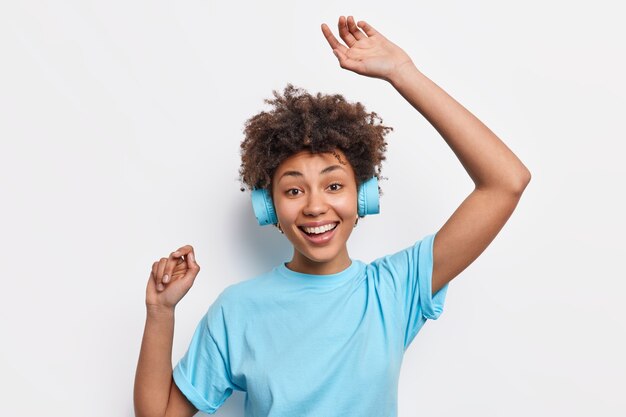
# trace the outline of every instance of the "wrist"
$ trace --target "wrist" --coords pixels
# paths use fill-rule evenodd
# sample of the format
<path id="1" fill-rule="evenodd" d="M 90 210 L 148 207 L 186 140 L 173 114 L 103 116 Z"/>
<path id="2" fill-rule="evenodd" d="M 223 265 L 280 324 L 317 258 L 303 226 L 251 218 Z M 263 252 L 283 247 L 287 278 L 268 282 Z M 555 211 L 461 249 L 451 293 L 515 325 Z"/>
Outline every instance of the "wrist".
<path id="1" fill-rule="evenodd" d="M 415 65 L 412 60 L 404 62 L 394 69 L 394 70 L 389 76 L 387 80 L 393 86 L 397 89 L 401 85 L 411 78 L 422 74 Z"/>
<path id="2" fill-rule="evenodd" d="M 146 311 L 148 316 L 157 317 L 166 317 L 173 316 L 175 311 L 175 307 L 173 305 L 172 307 L 159 305 L 154 305 L 146 304 Z"/>

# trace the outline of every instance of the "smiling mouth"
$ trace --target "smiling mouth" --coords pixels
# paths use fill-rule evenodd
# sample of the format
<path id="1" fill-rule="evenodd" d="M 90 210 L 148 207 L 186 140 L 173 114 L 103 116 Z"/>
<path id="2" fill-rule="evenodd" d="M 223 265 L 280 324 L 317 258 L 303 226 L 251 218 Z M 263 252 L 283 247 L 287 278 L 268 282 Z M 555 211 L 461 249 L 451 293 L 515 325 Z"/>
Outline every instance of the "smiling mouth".
<path id="1" fill-rule="evenodd" d="M 299 226 L 297 227 L 304 232 L 307 236 L 314 237 L 319 237 L 324 236 L 330 233 L 337 228 L 338 222 L 336 223 L 329 224 L 319 227 L 307 227 Z"/>

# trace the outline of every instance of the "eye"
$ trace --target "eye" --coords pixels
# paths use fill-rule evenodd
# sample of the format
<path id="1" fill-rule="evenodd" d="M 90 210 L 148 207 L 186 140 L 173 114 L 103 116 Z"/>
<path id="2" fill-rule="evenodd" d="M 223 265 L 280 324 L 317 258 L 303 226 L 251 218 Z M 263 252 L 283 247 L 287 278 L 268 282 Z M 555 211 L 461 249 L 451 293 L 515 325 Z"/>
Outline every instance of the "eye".
<path id="1" fill-rule="evenodd" d="M 337 191 L 341 189 L 343 187 L 342 184 L 338 183 L 332 183 L 334 184 L 330 184 L 329 187 L 331 190 L 332 191 Z"/>
<path id="2" fill-rule="evenodd" d="M 286 192 L 288 196 L 297 196 L 299 194 L 300 190 L 296 188 L 293 188 L 286 191 Z"/>

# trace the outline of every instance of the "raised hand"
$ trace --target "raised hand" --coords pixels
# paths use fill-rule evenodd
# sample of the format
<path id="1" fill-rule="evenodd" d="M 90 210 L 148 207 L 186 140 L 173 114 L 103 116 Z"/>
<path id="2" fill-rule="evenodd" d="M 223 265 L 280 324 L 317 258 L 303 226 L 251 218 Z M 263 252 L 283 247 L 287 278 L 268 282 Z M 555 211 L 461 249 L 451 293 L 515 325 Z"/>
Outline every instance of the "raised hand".
<path id="1" fill-rule="evenodd" d="M 146 304 L 148 308 L 162 308 L 173 309 L 176 305 L 184 296 L 192 286 L 197 275 L 200 270 L 200 266 L 196 262 L 192 245 L 186 245 L 171 253 L 168 258 L 163 258 L 153 263 L 146 291 Z"/>
<path id="2" fill-rule="evenodd" d="M 325 23 L 321 25 L 322 32 L 339 61 L 341 67 L 361 75 L 390 81 L 396 72 L 404 65 L 413 65 L 411 58 L 399 47 L 390 41 L 364 21 L 355 22 L 352 16 L 345 17 L 340 15 L 338 25 L 339 34 L 345 45 L 340 43 Z"/>

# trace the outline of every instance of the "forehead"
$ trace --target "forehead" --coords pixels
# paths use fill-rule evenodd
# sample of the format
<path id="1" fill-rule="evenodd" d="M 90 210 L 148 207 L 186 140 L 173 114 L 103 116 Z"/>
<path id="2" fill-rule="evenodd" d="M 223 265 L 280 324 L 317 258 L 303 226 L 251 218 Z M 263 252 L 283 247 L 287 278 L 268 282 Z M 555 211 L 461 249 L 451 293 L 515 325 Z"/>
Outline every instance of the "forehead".
<path id="1" fill-rule="evenodd" d="M 332 151 L 320 153 L 313 153 L 307 150 L 301 151 L 283 160 L 276 170 L 275 176 L 279 176 L 284 172 L 293 170 L 301 172 L 305 175 L 309 173 L 313 174 L 330 165 L 339 165 L 348 173 L 353 174 L 353 169 L 344 153 L 338 149 Z"/>

